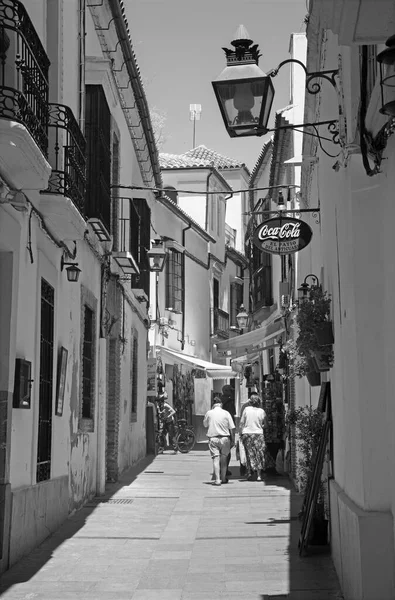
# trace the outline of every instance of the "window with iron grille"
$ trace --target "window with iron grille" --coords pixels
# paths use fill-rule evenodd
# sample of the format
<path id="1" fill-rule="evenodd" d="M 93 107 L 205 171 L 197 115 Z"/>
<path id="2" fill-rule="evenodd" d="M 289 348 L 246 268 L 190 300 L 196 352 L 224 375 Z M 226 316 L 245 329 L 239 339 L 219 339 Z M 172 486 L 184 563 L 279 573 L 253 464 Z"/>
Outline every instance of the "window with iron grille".
<path id="1" fill-rule="evenodd" d="M 93 384 L 94 372 L 94 314 L 90 307 L 84 304 L 83 344 L 82 359 L 82 419 L 93 419 L 93 392 L 94 388 Z"/>
<path id="2" fill-rule="evenodd" d="M 148 298 L 150 293 L 150 280 L 149 261 L 147 255 L 147 251 L 150 247 L 150 241 L 151 211 L 146 200 L 142 198 L 136 198 L 131 201 L 132 205 L 131 213 L 130 228 L 131 243 L 132 253 L 138 264 L 140 271 L 140 275 L 133 275 L 131 279 L 131 287 L 135 289 L 139 288 L 143 289 Z"/>
<path id="3" fill-rule="evenodd" d="M 39 396 L 38 419 L 38 435 L 37 458 L 36 481 L 38 482 L 50 479 L 51 473 L 51 449 L 52 427 L 52 407 L 53 385 L 53 361 L 54 339 L 54 289 L 46 280 L 41 279 L 41 313 L 40 336 L 40 373 Z"/>
<path id="4" fill-rule="evenodd" d="M 95 217 L 100 219 L 110 233 L 111 231 L 111 144 L 111 114 L 101 85 L 86 85 L 85 130 L 87 145 L 87 173 L 86 216 L 90 218 Z"/>
<path id="5" fill-rule="evenodd" d="M 238 327 L 237 321 L 236 317 L 239 311 L 240 307 L 243 302 L 243 285 L 235 282 L 230 284 L 230 315 L 229 313 L 230 321 L 230 327 Z"/>
<path id="6" fill-rule="evenodd" d="M 184 259 L 183 254 L 171 248 L 168 257 L 166 271 L 166 308 L 175 312 L 183 313 L 183 281 Z"/>
<path id="7" fill-rule="evenodd" d="M 130 371 L 131 395 L 131 410 L 130 415 L 131 421 L 135 421 L 137 418 L 138 389 L 138 340 L 137 333 L 132 329 L 131 344 Z"/>
<path id="8" fill-rule="evenodd" d="M 112 225 L 111 229 L 113 237 L 114 249 L 119 250 L 119 233 L 118 229 L 119 209 L 119 205 L 120 201 L 119 196 L 119 188 L 113 187 L 111 191 L 112 201 Z M 119 139 L 117 135 L 113 132 L 112 143 L 112 148 L 111 179 L 111 184 L 114 186 L 118 185 L 120 181 L 120 148 Z"/>

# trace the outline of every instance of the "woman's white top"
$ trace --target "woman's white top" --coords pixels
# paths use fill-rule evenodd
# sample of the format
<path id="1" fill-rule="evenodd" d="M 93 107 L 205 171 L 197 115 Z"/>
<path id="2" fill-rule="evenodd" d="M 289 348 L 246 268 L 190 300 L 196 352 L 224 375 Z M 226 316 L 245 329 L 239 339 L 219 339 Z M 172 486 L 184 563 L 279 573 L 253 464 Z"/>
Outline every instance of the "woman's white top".
<path id="1" fill-rule="evenodd" d="M 263 434 L 264 421 L 266 415 L 264 409 L 257 407 L 249 406 L 244 409 L 240 422 L 240 426 L 241 434 Z"/>

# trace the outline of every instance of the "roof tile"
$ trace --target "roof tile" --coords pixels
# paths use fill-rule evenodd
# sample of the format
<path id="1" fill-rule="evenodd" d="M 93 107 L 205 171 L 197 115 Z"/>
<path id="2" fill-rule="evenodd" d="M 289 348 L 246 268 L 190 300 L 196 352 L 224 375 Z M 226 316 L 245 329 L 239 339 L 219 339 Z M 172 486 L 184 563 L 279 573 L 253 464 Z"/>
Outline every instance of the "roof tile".
<path id="1" fill-rule="evenodd" d="M 214 167 L 218 169 L 236 169 L 245 167 L 245 163 L 236 160 L 222 155 L 210 149 L 203 145 L 199 145 L 199 146 L 183 154 L 177 155 L 176 154 L 160 153 L 159 157 L 161 169 L 172 169 L 205 167 Z"/>

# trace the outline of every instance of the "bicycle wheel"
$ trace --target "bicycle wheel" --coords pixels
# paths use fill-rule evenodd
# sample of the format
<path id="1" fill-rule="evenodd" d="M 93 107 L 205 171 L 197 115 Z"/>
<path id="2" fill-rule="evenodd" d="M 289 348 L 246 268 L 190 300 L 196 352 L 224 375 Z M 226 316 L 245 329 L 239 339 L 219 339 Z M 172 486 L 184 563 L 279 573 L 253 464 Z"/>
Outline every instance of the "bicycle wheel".
<path id="1" fill-rule="evenodd" d="M 188 453 L 194 447 L 195 443 L 195 433 L 190 430 L 184 430 L 179 433 L 176 439 L 177 449 L 182 453 Z"/>
<path id="2" fill-rule="evenodd" d="M 156 447 L 156 454 L 163 454 L 165 448 L 165 444 L 162 433 L 160 432 L 159 431 L 156 435 L 155 443 Z"/>

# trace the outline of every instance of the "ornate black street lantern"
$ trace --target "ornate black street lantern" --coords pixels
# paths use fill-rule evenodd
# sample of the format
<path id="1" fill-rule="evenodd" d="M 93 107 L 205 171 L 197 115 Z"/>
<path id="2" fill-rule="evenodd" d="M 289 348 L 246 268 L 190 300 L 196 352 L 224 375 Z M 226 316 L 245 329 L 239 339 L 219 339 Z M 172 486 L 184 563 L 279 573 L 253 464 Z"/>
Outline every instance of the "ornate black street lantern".
<path id="1" fill-rule="evenodd" d="M 223 48 L 227 59 L 227 66 L 212 84 L 215 92 L 216 96 L 227 131 L 231 137 L 264 135 L 267 131 L 267 125 L 274 96 L 274 89 L 271 77 L 263 72 L 258 65 L 260 54 L 257 44 L 253 45 L 253 41 L 249 39 L 249 35 L 244 26 L 240 25 L 231 44 L 234 46 L 234 50 Z"/>

